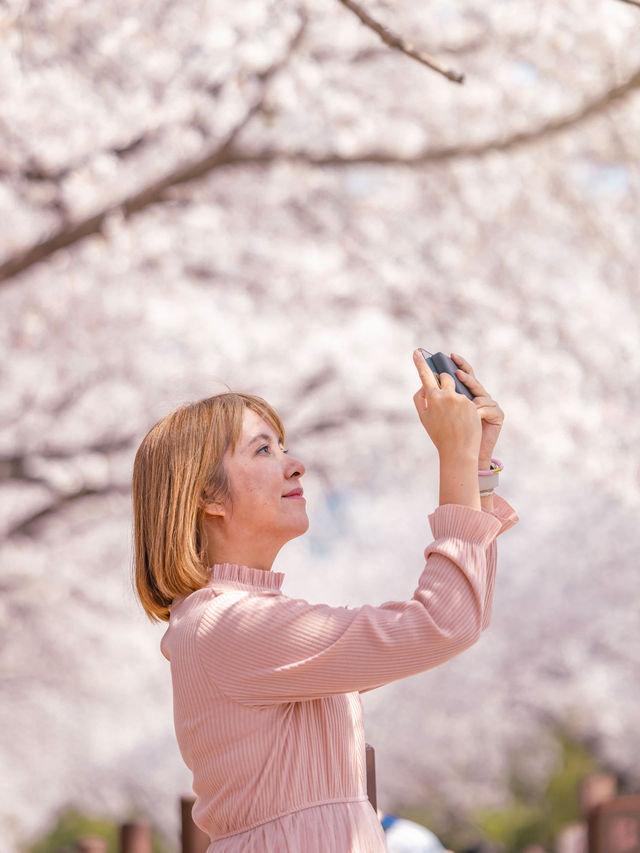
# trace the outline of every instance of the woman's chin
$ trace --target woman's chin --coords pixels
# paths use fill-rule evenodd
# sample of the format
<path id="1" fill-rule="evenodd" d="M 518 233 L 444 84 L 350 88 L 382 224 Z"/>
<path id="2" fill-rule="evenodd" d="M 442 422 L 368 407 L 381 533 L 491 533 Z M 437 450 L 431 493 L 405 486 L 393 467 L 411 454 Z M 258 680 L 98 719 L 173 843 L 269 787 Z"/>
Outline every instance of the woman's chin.
<path id="1" fill-rule="evenodd" d="M 295 538 L 300 536 L 307 532 L 309 528 L 309 521 L 308 517 L 305 512 L 303 516 L 296 525 L 292 525 L 292 529 L 290 538 Z"/>

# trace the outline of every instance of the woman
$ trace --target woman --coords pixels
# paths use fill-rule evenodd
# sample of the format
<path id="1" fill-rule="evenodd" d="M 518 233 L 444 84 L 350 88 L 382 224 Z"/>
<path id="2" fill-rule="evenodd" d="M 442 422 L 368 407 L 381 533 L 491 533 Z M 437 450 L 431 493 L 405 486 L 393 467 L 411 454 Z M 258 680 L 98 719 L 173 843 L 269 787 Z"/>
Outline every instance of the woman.
<path id="1" fill-rule="evenodd" d="M 422 383 L 414 398 L 419 417 L 440 457 L 440 505 L 429 518 L 435 540 L 425 549 L 426 564 L 412 599 L 356 608 L 313 605 L 281 594 L 282 574 L 270 570 L 281 546 L 308 529 L 301 479 L 306 469 L 284 449 L 285 431 L 276 412 L 259 397 L 227 393 L 180 408 L 151 428 L 137 452 L 133 480 L 137 591 L 149 617 L 170 622 L 160 647 L 171 665 L 176 733 L 182 756 L 193 774 L 195 823 L 211 838 L 210 852 L 375 853 L 386 850 L 383 829 L 366 796 L 363 726 L 359 693 L 437 666 L 472 645 L 489 622 L 493 597 L 497 535 L 518 521 L 508 503 L 490 493 L 481 498 L 477 469 L 488 469 L 504 415 L 487 394 L 463 358 L 455 356 L 459 377 L 476 396 L 473 402 L 455 391 L 452 378 L 443 373 L 438 381 L 417 350 L 413 357 Z"/>

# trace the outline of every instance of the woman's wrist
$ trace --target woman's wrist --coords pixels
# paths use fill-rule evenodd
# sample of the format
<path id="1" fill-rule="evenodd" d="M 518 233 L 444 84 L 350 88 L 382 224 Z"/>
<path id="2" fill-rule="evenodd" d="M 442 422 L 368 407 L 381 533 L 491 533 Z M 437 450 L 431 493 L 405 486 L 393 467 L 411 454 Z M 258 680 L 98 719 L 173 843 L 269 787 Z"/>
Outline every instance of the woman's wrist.
<path id="1" fill-rule="evenodd" d="M 481 510 L 477 470 L 477 458 L 472 455 L 465 456 L 440 454 L 440 488 L 439 501 L 440 505 L 449 504 L 458 504 Z"/>
<path id="2" fill-rule="evenodd" d="M 439 459 L 441 465 L 456 465 L 477 467 L 477 460 L 478 458 L 473 451 L 462 451 L 455 449 L 438 453 Z"/>

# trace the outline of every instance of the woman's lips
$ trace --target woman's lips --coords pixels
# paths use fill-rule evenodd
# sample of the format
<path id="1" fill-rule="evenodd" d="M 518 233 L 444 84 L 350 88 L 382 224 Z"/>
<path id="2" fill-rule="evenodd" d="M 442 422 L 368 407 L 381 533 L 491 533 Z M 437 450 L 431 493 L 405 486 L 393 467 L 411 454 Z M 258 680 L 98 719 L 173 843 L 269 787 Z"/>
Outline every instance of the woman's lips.
<path id="1" fill-rule="evenodd" d="M 285 498 L 297 499 L 301 499 L 304 500 L 302 488 L 291 492 L 283 496 Z"/>

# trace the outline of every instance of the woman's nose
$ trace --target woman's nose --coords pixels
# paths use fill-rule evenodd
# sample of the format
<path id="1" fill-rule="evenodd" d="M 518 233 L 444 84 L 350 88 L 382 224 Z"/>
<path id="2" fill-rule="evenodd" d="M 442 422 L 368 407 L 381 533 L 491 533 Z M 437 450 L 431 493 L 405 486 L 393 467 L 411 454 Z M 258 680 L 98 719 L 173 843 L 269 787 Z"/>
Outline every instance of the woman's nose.
<path id="1" fill-rule="evenodd" d="M 287 477 L 303 476 L 306 470 L 302 462 L 294 458 L 288 458 Z"/>

